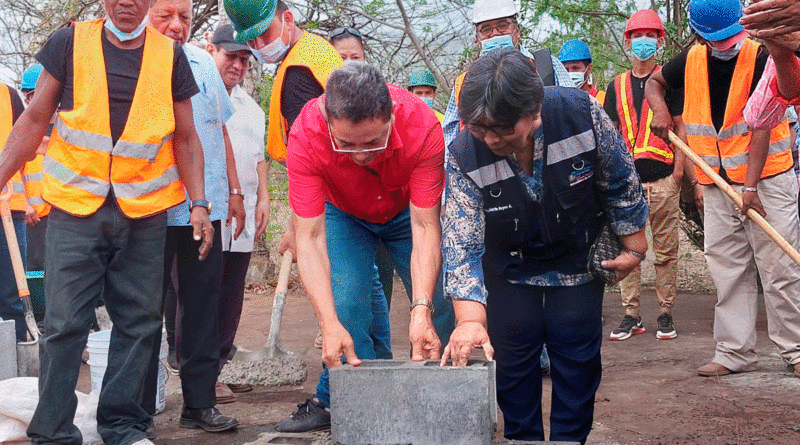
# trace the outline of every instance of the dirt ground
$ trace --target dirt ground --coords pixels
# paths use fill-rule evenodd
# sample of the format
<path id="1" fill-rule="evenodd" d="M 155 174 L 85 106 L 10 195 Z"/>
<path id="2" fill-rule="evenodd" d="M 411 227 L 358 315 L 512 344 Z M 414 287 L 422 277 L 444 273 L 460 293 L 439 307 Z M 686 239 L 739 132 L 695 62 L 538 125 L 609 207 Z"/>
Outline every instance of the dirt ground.
<path id="1" fill-rule="evenodd" d="M 587 443 L 602 445 L 800 445 L 800 379 L 794 378 L 777 355 L 777 350 L 768 338 L 763 303 L 759 309 L 757 351 L 762 359 L 756 371 L 717 378 L 704 378 L 696 375 L 696 369 L 712 358 L 714 347 L 712 328 L 715 297 L 701 253 L 684 242 L 681 248 L 679 288 L 674 314 L 678 338 L 662 342 L 655 338 L 655 320 L 658 314 L 657 299 L 652 288 L 652 264 L 644 266 L 643 278 L 646 288 L 642 297 L 642 313 L 647 332 L 622 342 L 609 342 L 608 333 L 617 326 L 623 314 L 618 293 L 614 288 L 606 292 L 604 306 L 603 380 L 597 394 L 593 430 Z M 320 352 L 312 346 L 317 329 L 312 307 L 302 290 L 296 285 L 290 292 L 283 318 L 282 341 L 287 350 L 297 353 L 308 362 L 309 378 L 303 385 L 283 388 L 257 388 L 252 392 L 238 395 L 235 403 L 218 406 L 223 413 L 237 417 L 242 425 L 233 433 L 213 434 L 178 428 L 182 400 L 178 376 L 172 376 L 167 384 L 167 411 L 155 417 L 157 444 L 205 445 L 259 443 L 330 444 L 329 433 L 281 434 L 274 432 L 274 424 L 292 413 L 297 404 L 312 396 L 321 369 Z M 235 343 L 250 350 L 262 347 L 266 339 L 274 289 L 266 283 L 249 286 L 242 321 Z M 396 279 L 391 314 L 394 353 L 396 357 L 407 357 L 408 301 L 400 281 Z M 79 390 L 89 391 L 88 369 L 84 369 Z M 545 417 L 549 412 L 549 380 L 545 379 Z M 502 438 L 502 423 L 496 437 Z"/>

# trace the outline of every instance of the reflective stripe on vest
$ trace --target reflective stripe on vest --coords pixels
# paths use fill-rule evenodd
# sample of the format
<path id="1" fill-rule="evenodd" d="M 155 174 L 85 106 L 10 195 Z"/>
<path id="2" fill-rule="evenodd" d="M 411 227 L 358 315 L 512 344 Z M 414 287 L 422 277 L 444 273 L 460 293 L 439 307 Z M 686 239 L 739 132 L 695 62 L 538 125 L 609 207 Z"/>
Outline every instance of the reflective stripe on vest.
<path id="1" fill-rule="evenodd" d="M 688 52 L 685 75 L 686 81 L 685 97 L 693 99 L 685 101 L 683 117 L 690 147 L 718 173 L 721 167 L 725 169 L 727 175 L 733 182 L 744 183 L 751 140 L 751 132 L 744 120 L 743 110 L 749 98 L 759 46 L 756 42 L 746 39 L 739 53 L 730 86 L 722 128 L 717 132 L 712 120 L 708 71 L 708 59 L 707 48 L 703 45 L 696 45 Z M 789 128 L 786 120 L 770 132 L 768 155 L 761 174 L 762 178 L 776 175 L 790 169 L 793 164 L 791 153 Z M 698 181 L 704 184 L 711 184 L 712 180 L 696 167 Z"/>
<path id="2" fill-rule="evenodd" d="M 4 84 L 0 83 L 0 152 L 4 149 L 5 144 L 13 126 L 13 109 L 11 103 L 10 89 Z M 9 202 L 9 208 L 13 211 L 26 211 L 26 203 L 25 194 L 21 172 L 15 172 L 10 181 L 12 191 L 12 195 Z M 7 184 L 0 184 L 0 189 L 4 189 Z"/>
<path id="3" fill-rule="evenodd" d="M 28 202 L 35 209 L 37 214 L 40 218 L 48 215 L 50 211 L 50 206 L 43 200 L 42 196 L 44 175 L 43 170 L 43 163 L 44 155 L 38 154 L 34 159 L 26 164 L 23 170 L 23 177 L 25 190 Z"/>
<path id="4" fill-rule="evenodd" d="M 289 51 L 279 68 L 274 79 L 270 102 L 269 120 L 267 142 L 267 150 L 270 156 L 278 161 L 285 162 L 289 130 L 287 121 L 281 112 L 281 98 L 285 74 L 288 68 L 294 66 L 302 66 L 309 69 L 323 90 L 332 71 L 339 67 L 343 66 L 343 62 L 339 54 L 332 45 L 319 36 L 304 31 L 303 35 Z"/>
<path id="5" fill-rule="evenodd" d="M 672 166 L 674 160 L 674 153 L 667 143 L 653 134 L 650 127 L 653 117 L 653 113 L 645 97 L 643 99 L 641 113 L 637 117 L 633 101 L 631 72 L 627 71 L 617 76 L 615 80 L 615 90 L 617 97 L 617 111 L 620 118 L 620 130 L 623 135 L 627 145 L 633 156 L 634 160 L 645 159 L 652 159 Z"/>
<path id="6" fill-rule="evenodd" d="M 102 204 L 112 189 L 120 209 L 130 218 L 139 218 L 157 214 L 185 200 L 184 189 L 178 175 L 173 152 L 173 135 L 175 126 L 172 93 L 173 41 L 150 27 L 146 28 L 141 69 L 125 127 L 118 141 L 114 144 L 110 133 L 109 96 L 102 45 L 103 19 L 77 23 L 74 28 L 73 75 L 74 106 L 72 110 L 59 112 L 44 161 L 44 200 L 71 214 L 82 216 L 94 213 Z"/>

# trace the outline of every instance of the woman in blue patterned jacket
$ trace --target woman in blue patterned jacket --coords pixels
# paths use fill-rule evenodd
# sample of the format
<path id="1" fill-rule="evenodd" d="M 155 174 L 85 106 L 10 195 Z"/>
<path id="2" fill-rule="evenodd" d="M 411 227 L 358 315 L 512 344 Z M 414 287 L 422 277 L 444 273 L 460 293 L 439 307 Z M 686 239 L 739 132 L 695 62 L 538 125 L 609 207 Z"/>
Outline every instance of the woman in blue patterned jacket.
<path id="1" fill-rule="evenodd" d="M 465 364 L 473 348 L 482 347 L 487 359 L 496 359 L 498 402 L 503 413 L 506 439 L 544 440 L 541 405 L 542 378 L 538 360 L 544 344 L 550 355 L 553 392 L 549 441 L 585 441 L 591 428 L 595 393 L 600 382 L 601 313 L 604 283 L 587 270 L 589 251 L 606 217 L 624 247 L 619 256 L 602 263 L 621 280 L 644 258 L 647 247 L 644 231 L 648 210 L 627 146 L 599 104 L 585 93 L 575 88 L 543 87 L 533 62 L 517 51 L 506 50 L 489 53 L 472 64 L 462 86 L 458 111 L 466 127 L 449 146 L 446 211 L 443 232 L 443 263 L 446 293 L 453 301 L 458 324 L 444 353 L 442 364 L 450 357 L 457 366 Z"/>

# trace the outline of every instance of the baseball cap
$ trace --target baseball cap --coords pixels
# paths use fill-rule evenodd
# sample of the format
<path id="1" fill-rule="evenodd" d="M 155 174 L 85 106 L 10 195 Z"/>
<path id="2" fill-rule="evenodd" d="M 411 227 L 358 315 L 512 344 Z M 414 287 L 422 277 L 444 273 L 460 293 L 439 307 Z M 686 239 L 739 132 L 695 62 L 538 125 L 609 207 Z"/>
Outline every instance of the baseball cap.
<path id="1" fill-rule="evenodd" d="M 231 23 L 226 23 L 217 27 L 211 38 L 210 43 L 222 46 L 225 50 L 230 52 L 243 51 L 250 51 L 250 49 L 247 45 L 236 43 L 236 42 L 233 36 L 233 27 Z"/>

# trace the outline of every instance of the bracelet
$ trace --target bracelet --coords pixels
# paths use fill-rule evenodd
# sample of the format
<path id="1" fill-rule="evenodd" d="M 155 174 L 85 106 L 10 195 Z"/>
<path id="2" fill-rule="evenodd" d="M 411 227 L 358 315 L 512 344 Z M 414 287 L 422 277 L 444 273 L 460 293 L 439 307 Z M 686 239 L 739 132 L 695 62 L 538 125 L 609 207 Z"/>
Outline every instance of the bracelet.
<path id="1" fill-rule="evenodd" d="M 698 184 L 699 184 L 699 180 L 695 179 L 691 181 L 691 186 L 693 187 Z"/>
<path id="2" fill-rule="evenodd" d="M 231 189 L 229 193 L 231 195 L 239 195 L 243 197 L 244 197 L 244 192 L 240 189 L 239 189 L 233 188 L 235 189 Z"/>
<path id="3" fill-rule="evenodd" d="M 628 253 L 639 259 L 640 261 L 644 261 L 646 258 L 646 252 L 644 253 L 640 253 L 627 248 L 628 247 L 623 247 L 623 251 Z"/>
<path id="4" fill-rule="evenodd" d="M 746 187 L 742 187 L 742 193 L 749 192 L 757 193 L 757 187 L 748 187 L 744 186 Z"/>
<path id="5" fill-rule="evenodd" d="M 434 311 L 433 305 L 431 301 L 427 299 L 418 299 L 413 301 L 410 307 L 411 310 L 418 306 L 425 306 L 429 308 L 432 314 Z"/>

